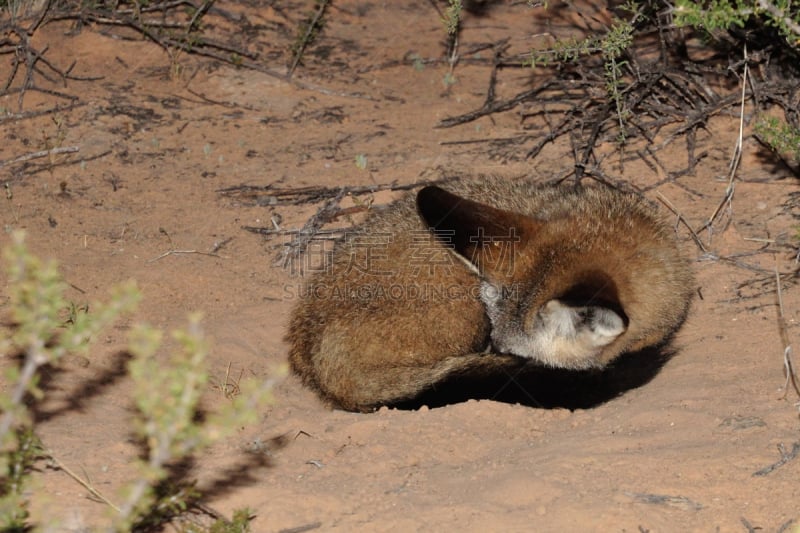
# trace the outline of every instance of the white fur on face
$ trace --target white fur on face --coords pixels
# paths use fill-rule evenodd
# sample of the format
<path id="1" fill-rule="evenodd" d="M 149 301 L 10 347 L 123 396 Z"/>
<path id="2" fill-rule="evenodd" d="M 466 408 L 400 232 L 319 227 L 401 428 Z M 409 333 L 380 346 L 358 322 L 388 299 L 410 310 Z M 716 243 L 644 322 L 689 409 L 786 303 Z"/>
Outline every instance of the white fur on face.
<path id="1" fill-rule="evenodd" d="M 502 310 L 503 298 L 501 289 L 485 281 L 481 285 L 481 296 L 492 324 L 491 338 L 496 348 L 502 352 L 533 359 L 554 367 L 579 369 L 598 366 L 597 358 L 603 350 L 625 331 L 624 320 L 611 309 L 600 306 L 570 306 L 556 299 L 550 300 L 538 310 L 533 325 L 525 329 L 525 316 L 505 316 Z"/>

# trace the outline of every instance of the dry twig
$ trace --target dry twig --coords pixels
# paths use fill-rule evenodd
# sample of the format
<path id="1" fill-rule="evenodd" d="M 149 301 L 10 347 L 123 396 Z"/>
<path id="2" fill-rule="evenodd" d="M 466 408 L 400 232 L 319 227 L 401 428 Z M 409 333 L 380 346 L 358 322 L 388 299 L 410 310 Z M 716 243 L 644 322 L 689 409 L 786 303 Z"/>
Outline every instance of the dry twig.
<path id="1" fill-rule="evenodd" d="M 330 1 L 331 0 L 320 0 L 318 9 L 306 28 L 304 34 L 299 41 L 296 48 L 293 60 L 286 76 L 287 80 L 291 78 L 302 57 L 303 53 L 308 45 L 311 41 L 315 32 L 318 30 L 318 26 L 323 15 Z"/>
<path id="2" fill-rule="evenodd" d="M 220 255 L 215 253 L 209 252 L 204 252 L 196 250 L 185 250 L 171 249 L 147 261 L 149 263 L 157 261 L 170 255 L 196 254 L 209 256 L 214 257 L 220 257 Z"/>
<path id="3" fill-rule="evenodd" d="M 800 399 L 800 381 L 795 370 L 792 347 L 788 334 L 788 330 L 785 318 L 780 275 L 778 269 L 777 258 L 776 256 L 775 274 L 776 290 L 778 302 L 778 324 L 781 340 L 784 346 L 783 361 L 785 380 L 783 387 L 783 398 L 787 397 L 790 387 Z M 800 406 L 800 402 L 796 405 Z"/>
<path id="4" fill-rule="evenodd" d="M 688 230 L 693 240 L 702 253 L 709 253 L 702 241 L 682 214 L 661 192 L 657 192 L 656 195 L 659 200 L 671 211 L 676 215 L 679 223 L 684 225 Z"/>
<path id="5" fill-rule="evenodd" d="M 800 441 L 793 444 L 791 450 L 786 450 L 785 446 L 781 443 L 777 445 L 777 447 L 781 457 L 778 461 L 753 473 L 753 477 L 762 477 L 767 475 L 794 459 L 800 454 Z"/>
<path id="6" fill-rule="evenodd" d="M 112 502 L 96 489 L 91 483 L 89 479 L 85 480 L 80 477 L 60 461 L 49 449 L 47 452 L 47 458 L 53 463 L 53 467 L 62 471 L 85 488 L 95 498 L 99 501 L 104 503 L 113 509 L 117 512 L 120 512 L 119 507 Z"/>
<path id="7" fill-rule="evenodd" d="M 735 189 L 735 175 L 741 160 L 743 140 L 744 120 L 744 112 L 746 97 L 746 92 L 748 77 L 747 50 L 745 46 L 744 53 L 745 60 L 741 86 L 742 87 L 740 103 L 739 126 L 739 131 L 729 167 L 728 183 L 722 200 L 709 218 L 699 230 L 708 230 L 709 240 L 710 244 L 713 233 L 713 226 L 723 208 L 727 205 L 728 221 L 732 215 L 732 202 Z"/>
<path id="8" fill-rule="evenodd" d="M 69 147 L 59 147 L 30 153 L 5 161 L 0 161 L 0 168 L 8 165 L 28 161 L 33 159 L 51 156 L 59 154 L 79 152 L 79 146 L 71 146 Z"/>

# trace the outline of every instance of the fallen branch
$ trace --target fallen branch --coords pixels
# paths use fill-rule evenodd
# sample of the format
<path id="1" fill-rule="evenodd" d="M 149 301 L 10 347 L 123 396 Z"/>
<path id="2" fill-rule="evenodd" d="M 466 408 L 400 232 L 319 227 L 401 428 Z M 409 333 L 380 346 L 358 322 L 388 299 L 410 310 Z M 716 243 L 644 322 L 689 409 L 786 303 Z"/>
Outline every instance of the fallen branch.
<path id="1" fill-rule="evenodd" d="M 408 184 L 400 184 L 396 182 L 363 186 L 347 186 L 335 187 L 313 186 L 293 188 L 276 188 L 271 184 L 264 186 L 238 185 L 215 191 L 226 197 L 252 200 L 254 205 L 297 205 L 320 202 L 340 196 L 358 196 L 370 194 L 381 191 L 404 191 L 436 183 L 440 183 L 447 180 L 437 180 L 435 181 L 421 181 Z"/>
<path id="2" fill-rule="evenodd" d="M 797 457 L 800 452 L 800 441 L 793 443 L 791 451 L 787 451 L 782 443 L 777 445 L 781 458 L 776 462 L 753 473 L 753 477 L 764 477 Z"/>
<path id="3" fill-rule="evenodd" d="M 289 268 L 294 260 L 303 255 L 308 245 L 316 236 L 321 227 L 333 216 L 338 208 L 338 204 L 344 196 L 344 193 L 340 191 L 335 197 L 329 198 L 319 210 L 307 221 L 303 227 L 283 249 L 276 262 L 281 264 L 282 268 Z"/>
<path id="4" fill-rule="evenodd" d="M 80 151 L 78 146 L 71 146 L 69 147 L 61 147 L 29 153 L 6 161 L 0 161 L 0 168 L 5 166 L 30 160 L 65 153 L 72 153 Z"/>

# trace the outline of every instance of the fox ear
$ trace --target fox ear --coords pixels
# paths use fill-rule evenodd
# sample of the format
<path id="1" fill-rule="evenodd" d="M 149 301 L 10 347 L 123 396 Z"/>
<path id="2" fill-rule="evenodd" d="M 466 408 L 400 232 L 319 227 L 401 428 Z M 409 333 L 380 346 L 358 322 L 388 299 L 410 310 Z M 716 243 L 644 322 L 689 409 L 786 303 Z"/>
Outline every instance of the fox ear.
<path id="1" fill-rule="evenodd" d="M 436 186 L 429 186 L 420 190 L 417 195 L 417 205 L 420 216 L 441 243 L 453 249 L 460 255 L 475 266 L 481 274 L 492 277 L 512 268 L 514 251 L 521 241 L 527 240 L 536 228 L 536 222 L 526 217 L 458 196 Z"/>

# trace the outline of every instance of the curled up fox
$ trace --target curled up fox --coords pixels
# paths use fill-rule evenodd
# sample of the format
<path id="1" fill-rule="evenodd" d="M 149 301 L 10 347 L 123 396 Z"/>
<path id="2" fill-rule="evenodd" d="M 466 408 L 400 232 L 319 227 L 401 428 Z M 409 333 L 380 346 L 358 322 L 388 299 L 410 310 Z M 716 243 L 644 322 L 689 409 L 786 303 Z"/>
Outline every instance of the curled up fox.
<path id="1" fill-rule="evenodd" d="M 481 177 L 428 186 L 381 209 L 374 209 L 368 218 L 336 243 L 327 267 L 311 277 L 292 313 L 287 336 L 290 365 L 303 381 L 333 406 L 362 412 L 413 398 L 447 378 L 459 375 L 486 375 L 520 363 L 520 357 L 545 366 L 570 369 L 601 368 L 621 354 L 663 344 L 684 321 L 694 288 L 689 262 L 679 252 L 674 233 L 647 202 L 634 195 L 601 186 L 583 187 L 540 186 L 528 180 Z"/>

